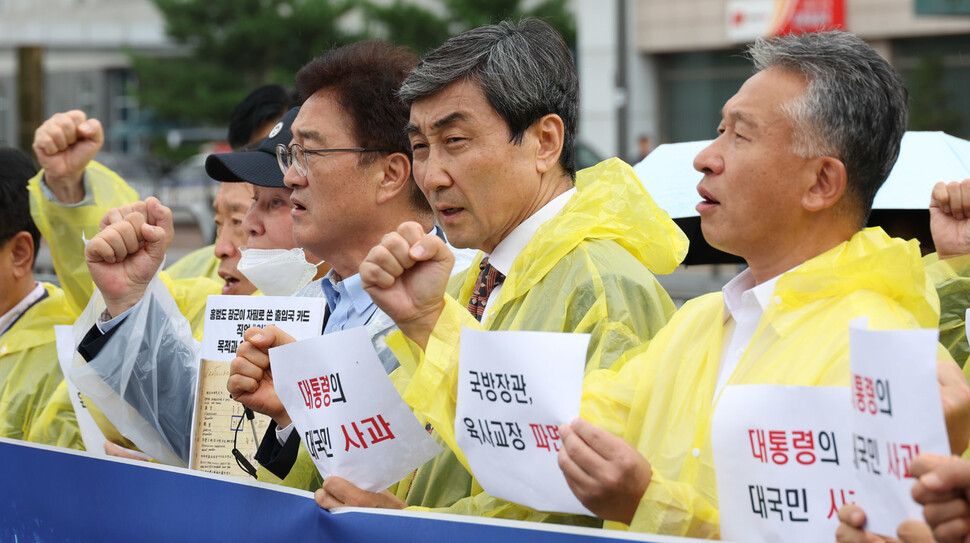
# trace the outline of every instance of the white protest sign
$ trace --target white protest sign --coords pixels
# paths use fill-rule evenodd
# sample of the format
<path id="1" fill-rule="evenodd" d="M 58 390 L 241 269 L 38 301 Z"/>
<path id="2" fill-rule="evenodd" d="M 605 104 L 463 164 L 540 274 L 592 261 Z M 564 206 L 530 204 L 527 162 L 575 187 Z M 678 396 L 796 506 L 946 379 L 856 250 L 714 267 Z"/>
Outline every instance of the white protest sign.
<path id="1" fill-rule="evenodd" d="M 81 436 L 86 450 L 97 455 L 105 455 L 104 450 L 105 436 L 96 423 L 81 398 L 80 393 L 70 376 L 70 369 L 73 365 L 73 361 L 76 354 L 76 346 L 73 333 L 73 325 L 55 325 L 54 327 L 59 365 L 66 384 Z"/>
<path id="2" fill-rule="evenodd" d="M 234 358 L 238 346 L 244 341 L 243 337 L 245 330 L 252 326 L 261 327 L 275 325 L 293 337 L 299 339 L 312 337 L 321 334 L 324 300 L 320 298 L 300 297 L 210 295 L 207 300 L 203 336 L 200 354 L 201 359 L 220 361 L 230 361 Z"/>
<path id="3" fill-rule="evenodd" d="M 949 455 L 949 448 L 936 372 L 936 330 L 867 330 L 864 318 L 850 324 L 851 386 L 827 388 L 766 385 L 733 385 L 724 388 L 712 420 L 712 443 L 717 481 L 722 537 L 736 540 L 757 539 L 795 541 L 831 540 L 838 525 L 837 510 L 846 503 L 858 503 L 867 513 L 867 531 L 887 535 L 894 534 L 902 520 L 922 518 L 921 508 L 910 498 L 913 480 L 906 478 L 910 461 L 921 451 Z"/>
<path id="4" fill-rule="evenodd" d="M 316 336 L 321 333 L 324 300 L 320 298 L 265 296 L 234 296 L 214 295 L 207 298 L 196 402 L 193 418 L 189 466 L 193 469 L 224 475 L 248 476 L 238 465 L 231 452 L 234 445 L 255 466 L 255 455 L 259 442 L 270 422 L 270 417 L 257 413 L 252 421 L 244 420 L 243 406 L 231 398 L 226 388 L 230 372 L 230 363 L 243 339 L 244 332 L 250 327 L 276 326 L 298 340 Z"/>
<path id="5" fill-rule="evenodd" d="M 730 540 L 767 540 L 801 542 L 833 541 L 838 524 L 837 511 L 843 504 L 854 502 L 857 490 L 847 465 L 851 468 L 850 419 L 847 415 L 848 389 L 841 387 L 795 387 L 768 385 L 732 385 L 724 388 L 714 413 L 711 438 L 717 482 L 722 538 Z"/>
<path id="6" fill-rule="evenodd" d="M 922 519 L 922 507 L 910 497 L 914 480 L 908 477 L 909 464 L 918 453 L 927 452 L 949 456 L 950 450 L 937 375 L 938 329 L 891 330 L 869 330 L 865 318 L 850 322 L 851 379 L 850 384 L 853 427 L 852 444 L 853 464 L 860 483 L 856 500 L 867 513 L 867 531 L 884 535 L 895 535 L 899 524 L 905 519 Z"/>
<path id="7" fill-rule="evenodd" d="M 269 353 L 276 391 L 322 476 L 338 475 L 364 490 L 377 492 L 398 481 L 441 451 L 401 398 L 383 369 L 366 329 L 359 327 L 273 348 Z"/>
<path id="8" fill-rule="evenodd" d="M 544 511 L 594 515 L 578 501 L 569 488 L 557 460 L 561 442 L 557 427 L 578 418 L 589 335 L 516 331 L 491 332 L 462 329 L 455 427 L 456 440 L 483 489 L 491 495 Z"/>

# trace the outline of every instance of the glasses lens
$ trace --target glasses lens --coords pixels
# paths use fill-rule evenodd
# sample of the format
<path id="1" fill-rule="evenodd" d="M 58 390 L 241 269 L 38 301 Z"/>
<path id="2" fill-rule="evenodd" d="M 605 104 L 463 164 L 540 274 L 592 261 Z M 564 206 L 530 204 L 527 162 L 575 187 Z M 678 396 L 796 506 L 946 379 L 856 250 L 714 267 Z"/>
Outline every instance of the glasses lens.
<path id="1" fill-rule="evenodd" d="M 303 146 L 299 144 L 292 144 L 291 149 L 292 155 L 291 159 L 297 170 L 301 176 L 307 176 L 308 172 L 308 168 L 307 155 Z"/>
<path id="2" fill-rule="evenodd" d="M 276 154 L 278 165 L 280 169 L 283 173 L 285 175 L 290 163 L 290 158 L 289 153 L 287 147 L 283 144 L 278 144 L 276 150 Z"/>

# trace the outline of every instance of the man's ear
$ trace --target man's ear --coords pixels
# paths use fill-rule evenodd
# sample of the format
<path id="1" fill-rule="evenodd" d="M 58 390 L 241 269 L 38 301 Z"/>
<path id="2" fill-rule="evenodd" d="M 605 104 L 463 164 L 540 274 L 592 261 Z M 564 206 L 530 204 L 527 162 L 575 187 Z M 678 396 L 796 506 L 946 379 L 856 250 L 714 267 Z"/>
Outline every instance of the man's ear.
<path id="1" fill-rule="evenodd" d="M 411 163 L 407 156 L 403 153 L 392 153 L 383 159 L 383 166 L 382 170 L 383 176 L 378 185 L 377 189 L 377 203 L 382 204 L 392 199 L 399 194 L 402 190 L 406 190 L 411 180 Z"/>
<path id="2" fill-rule="evenodd" d="M 802 198 L 803 209 L 814 212 L 829 208 L 837 204 L 843 198 L 847 185 L 847 179 L 845 167 L 841 160 L 827 156 L 814 159 L 814 182 Z"/>
<path id="3" fill-rule="evenodd" d="M 539 119 L 533 126 L 537 137 L 538 145 L 536 156 L 537 170 L 540 174 L 551 170 L 558 165 L 564 143 L 564 125 L 562 120 L 557 114 L 547 114 Z"/>
<path id="4" fill-rule="evenodd" d="M 33 238 L 31 234 L 25 231 L 20 231 L 7 241 L 10 245 L 12 260 L 12 273 L 16 279 L 21 279 L 31 273 L 33 267 L 34 255 L 34 247 Z"/>

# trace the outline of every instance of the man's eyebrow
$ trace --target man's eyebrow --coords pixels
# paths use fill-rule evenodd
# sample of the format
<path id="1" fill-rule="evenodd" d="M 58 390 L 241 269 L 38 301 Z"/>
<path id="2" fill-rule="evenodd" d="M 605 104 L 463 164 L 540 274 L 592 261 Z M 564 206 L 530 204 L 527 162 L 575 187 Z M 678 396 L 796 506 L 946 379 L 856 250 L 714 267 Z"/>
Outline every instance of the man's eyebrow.
<path id="1" fill-rule="evenodd" d="M 219 213 L 221 208 L 224 206 L 227 213 L 232 213 L 247 212 L 250 207 L 239 203 L 219 204 L 213 203 L 212 208 L 215 213 Z"/>
<path id="2" fill-rule="evenodd" d="M 749 115 L 742 111 L 736 110 L 732 110 L 724 113 L 724 117 L 733 121 L 736 123 L 742 123 L 750 126 L 756 128 L 760 125 Z"/>
<path id="3" fill-rule="evenodd" d="M 459 112 L 454 112 L 446 116 L 433 122 L 430 127 L 430 131 L 436 131 L 446 126 L 460 121 L 464 121 L 468 119 L 466 114 Z M 407 135 L 418 133 L 423 133 L 420 127 L 413 123 L 408 123 L 404 130 Z"/>
<path id="4" fill-rule="evenodd" d="M 300 128 L 293 133 L 298 136 L 303 140 L 322 141 L 323 139 L 319 132 L 311 128 Z"/>
<path id="5" fill-rule="evenodd" d="M 467 120 L 467 116 L 460 112 L 454 112 L 434 122 L 431 126 L 432 130 L 437 130 L 445 126 L 461 121 Z"/>

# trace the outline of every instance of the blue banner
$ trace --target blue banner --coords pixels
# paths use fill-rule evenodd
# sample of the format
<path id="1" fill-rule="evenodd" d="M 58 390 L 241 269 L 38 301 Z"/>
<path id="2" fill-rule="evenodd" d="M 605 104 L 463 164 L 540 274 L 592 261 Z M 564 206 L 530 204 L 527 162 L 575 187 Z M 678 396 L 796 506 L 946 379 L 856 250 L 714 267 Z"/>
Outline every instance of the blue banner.
<path id="1" fill-rule="evenodd" d="M 448 515 L 353 510 L 332 514 L 317 507 L 310 493 L 286 490 L 275 486 L 125 460 L 109 460 L 71 451 L 0 439 L 0 542 L 177 541 L 271 542 L 276 541 L 337 541 L 343 543 L 385 541 L 396 543 L 438 541 L 529 543 L 549 541 L 582 543 L 626 538 L 657 542 L 686 540 L 580 528 L 567 528 L 515 521 L 500 521 Z"/>

